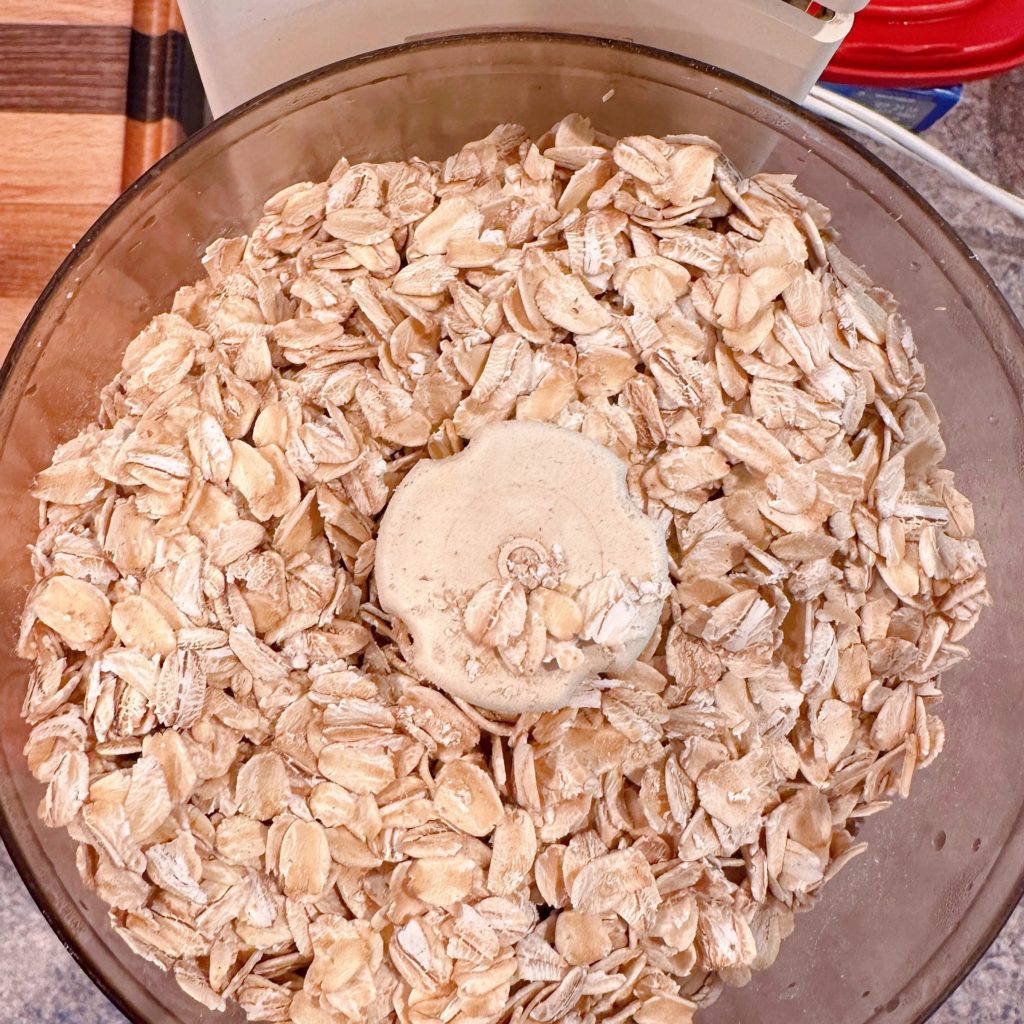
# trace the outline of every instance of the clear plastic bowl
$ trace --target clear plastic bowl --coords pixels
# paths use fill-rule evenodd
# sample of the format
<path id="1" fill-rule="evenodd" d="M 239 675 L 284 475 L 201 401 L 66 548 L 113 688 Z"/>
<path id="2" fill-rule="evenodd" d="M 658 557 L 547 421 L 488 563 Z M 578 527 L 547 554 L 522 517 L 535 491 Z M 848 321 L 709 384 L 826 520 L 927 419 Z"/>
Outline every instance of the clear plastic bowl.
<path id="1" fill-rule="evenodd" d="M 744 162 L 797 173 L 801 188 L 831 206 L 844 250 L 901 299 L 929 372 L 930 389 L 943 416 L 951 466 L 976 504 L 978 529 L 990 561 L 994 607 L 971 638 L 974 660 L 946 679 L 947 752 L 915 781 L 913 797 L 865 823 L 871 849 L 829 885 L 817 910 L 801 916 L 776 965 L 742 990 L 729 991 L 705 1018 L 706 1024 L 733 1022 L 843 1024 L 922 1021 L 960 981 L 1000 928 L 1021 892 L 1024 873 L 1020 739 L 1024 696 L 1019 677 L 1024 651 L 1014 587 L 1024 578 L 1024 552 L 1015 517 L 1024 504 L 1024 419 L 1021 408 L 1024 356 L 1020 328 L 983 269 L 932 209 L 872 157 L 820 121 L 753 85 L 667 53 L 581 37 L 505 34 L 429 40 L 348 60 L 287 84 L 238 109 L 196 136 L 134 184 L 93 227 L 51 281 L 16 340 L 0 379 L 0 561 L 0 643 L 5 653 L 0 701 L 0 830 L 18 869 L 49 922 L 91 977 L 132 1020 L 149 1023 L 241 1020 L 241 1014 L 211 1014 L 183 995 L 169 977 L 131 953 L 107 926 L 104 906 L 78 882 L 71 840 L 36 820 L 41 790 L 28 773 L 21 753 L 27 731 L 19 716 L 27 672 L 12 653 L 30 572 L 26 551 L 38 524 L 28 485 L 54 449 L 94 416 L 99 386 L 114 374 L 127 341 L 183 284 L 201 275 L 200 256 L 211 239 L 245 231 L 257 220 L 263 199 L 288 182 L 322 179 L 341 152 L 356 160 L 445 155 L 500 122 L 519 121 L 538 134 L 567 112 L 580 111 L 610 134 L 702 132 L 720 139 Z"/>

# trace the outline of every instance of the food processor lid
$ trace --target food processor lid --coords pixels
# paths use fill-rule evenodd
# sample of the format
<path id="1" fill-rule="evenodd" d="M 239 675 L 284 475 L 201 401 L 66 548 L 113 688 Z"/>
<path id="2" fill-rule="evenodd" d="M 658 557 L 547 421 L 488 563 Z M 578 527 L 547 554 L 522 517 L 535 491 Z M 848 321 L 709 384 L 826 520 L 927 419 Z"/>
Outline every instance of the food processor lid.
<path id="1" fill-rule="evenodd" d="M 275 85 L 329 63 L 386 46 L 437 36 L 477 31 L 514 30 L 546 30 L 620 39 L 676 52 L 738 74 L 797 101 L 804 98 L 852 26 L 854 13 L 865 6 L 869 0 L 689 0 L 570 0 L 450 0 L 437 4 L 410 0 L 202 0 L 178 0 L 213 114 L 217 116 Z"/>
<path id="2" fill-rule="evenodd" d="M 1024 63 L 1024 0 L 873 0 L 824 73 L 825 79 L 839 83 L 884 86 L 942 86 L 995 75 Z"/>

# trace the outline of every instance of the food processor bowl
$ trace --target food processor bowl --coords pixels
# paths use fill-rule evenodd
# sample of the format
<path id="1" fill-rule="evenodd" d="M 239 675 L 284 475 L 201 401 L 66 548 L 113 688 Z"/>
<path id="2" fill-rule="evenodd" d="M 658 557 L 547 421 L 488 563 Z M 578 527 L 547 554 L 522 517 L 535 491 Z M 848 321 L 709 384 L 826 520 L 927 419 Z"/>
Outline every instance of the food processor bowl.
<path id="1" fill-rule="evenodd" d="M 28 487 L 58 445 L 95 416 L 99 389 L 116 371 L 126 344 L 154 313 L 166 309 L 176 288 L 201 276 L 205 245 L 220 236 L 244 233 L 257 221 L 263 200 L 292 181 L 323 179 L 341 153 L 355 160 L 443 156 L 502 122 L 520 122 L 537 135 L 568 112 L 579 111 L 609 134 L 702 132 L 723 141 L 748 166 L 797 173 L 801 190 L 831 206 L 843 251 L 898 297 L 918 342 L 960 487 L 974 501 L 995 604 L 970 639 L 974 659 L 945 678 L 946 751 L 916 779 L 911 798 L 866 821 L 861 833 L 871 847 L 827 886 L 816 910 L 801 915 L 775 966 L 725 995 L 702 1017 L 705 1022 L 904 1024 L 922 1020 L 959 982 L 1000 928 L 1020 894 L 1024 872 L 1024 798 L 1019 753 L 1024 694 L 1019 678 L 1024 651 L 1015 587 L 1024 577 L 1024 552 L 1015 517 L 1024 504 L 1024 351 L 1020 328 L 977 260 L 919 197 L 862 149 L 798 108 L 747 82 L 667 53 L 584 37 L 516 33 L 427 40 L 347 60 L 279 87 L 227 115 L 186 143 L 134 184 L 98 221 L 57 272 L 14 343 L 0 379 L 0 560 L 0 641 L 4 653 L 0 694 L 0 829 L 18 869 L 44 914 L 82 966 L 131 1020 L 153 1024 L 242 1021 L 241 1011 L 216 1014 L 185 997 L 172 979 L 131 952 L 108 926 L 105 906 L 78 881 L 72 840 L 36 819 L 42 788 L 31 778 L 21 752 L 29 730 L 19 716 L 29 667 L 14 654 L 19 618 L 31 578 L 27 548 L 38 530 L 38 511 Z"/>

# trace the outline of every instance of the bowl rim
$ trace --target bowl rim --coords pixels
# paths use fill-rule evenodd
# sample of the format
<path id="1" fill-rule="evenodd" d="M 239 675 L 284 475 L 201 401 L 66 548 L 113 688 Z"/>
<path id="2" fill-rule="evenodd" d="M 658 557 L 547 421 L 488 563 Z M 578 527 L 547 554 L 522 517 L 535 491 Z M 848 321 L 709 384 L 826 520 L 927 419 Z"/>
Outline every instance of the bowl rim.
<path id="1" fill-rule="evenodd" d="M 809 124 L 866 163 L 906 197 L 944 235 L 992 302 L 992 314 L 1001 315 L 1024 353 L 1024 327 L 989 273 L 960 235 L 922 194 L 863 144 L 826 119 L 779 93 L 737 74 L 685 55 L 629 41 L 581 33 L 518 30 L 449 33 L 378 48 L 321 66 L 279 84 L 234 107 L 198 130 L 132 182 L 91 224 L 51 276 L 17 332 L 0 369 L 0 402 L 42 315 L 116 215 L 170 167 L 236 121 L 277 98 L 334 74 L 382 59 L 418 51 L 479 42 L 514 43 L 536 41 L 560 42 L 598 49 L 610 49 L 684 67 L 714 79 L 722 80 L 782 110 L 797 122 Z M 132 1024 L 150 1024 L 134 1010 L 100 968 L 93 963 L 86 944 L 66 926 L 37 885 L 35 871 L 15 839 L 4 801 L 0 798 L 0 837 L 26 889 L 57 938 L 90 980 Z M 1024 858 L 1013 883 L 981 938 L 912 1023 L 924 1024 L 958 988 L 989 949 L 1024 896 Z M 995 352 L 1009 378 L 1013 379 L 1002 352 Z M 922 966 L 915 979 L 941 951 L 941 946 Z M 1016 821 L 1024 822 L 1024 809 Z"/>

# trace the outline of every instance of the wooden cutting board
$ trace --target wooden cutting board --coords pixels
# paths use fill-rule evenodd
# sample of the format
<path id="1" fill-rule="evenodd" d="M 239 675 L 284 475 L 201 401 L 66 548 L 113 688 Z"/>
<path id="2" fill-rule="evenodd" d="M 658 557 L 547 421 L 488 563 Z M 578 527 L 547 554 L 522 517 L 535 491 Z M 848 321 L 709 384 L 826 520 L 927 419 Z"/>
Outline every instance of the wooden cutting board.
<path id="1" fill-rule="evenodd" d="M 65 255 L 100 213 L 132 181 L 185 136 L 185 123 L 194 122 L 201 103 L 175 0 L 0 0 L 0 335 L 0 357 L 5 353 L 39 292 Z"/>

